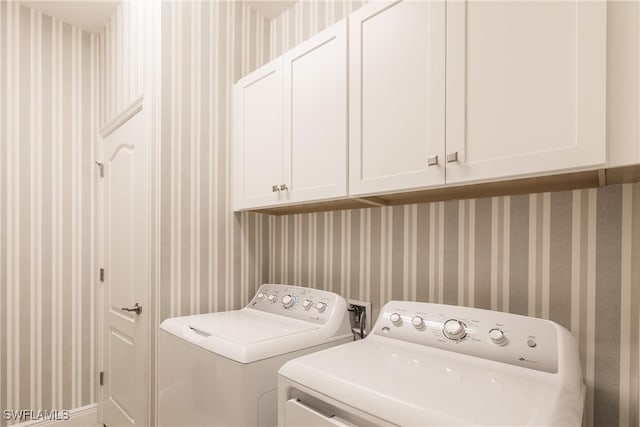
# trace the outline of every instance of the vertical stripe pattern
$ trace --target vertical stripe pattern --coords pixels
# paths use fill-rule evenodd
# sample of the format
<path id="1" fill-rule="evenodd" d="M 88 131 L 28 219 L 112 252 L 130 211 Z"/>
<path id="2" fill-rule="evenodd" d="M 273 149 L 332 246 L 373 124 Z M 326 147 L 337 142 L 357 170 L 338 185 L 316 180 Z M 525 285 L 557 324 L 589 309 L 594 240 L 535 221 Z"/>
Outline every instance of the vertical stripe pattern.
<path id="1" fill-rule="evenodd" d="M 233 213 L 231 203 L 231 90 L 237 79 L 255 69 L 267 60 L 268 22 L 245 4 L 231 1 L 201 2 L 162 2 L 162 53 L 160 93 L 163 119 L 159 125 L 160 139 L 159 189 L 161 233 L 159 239 L 160 278 L 160 321 L 168 317 L 238 308 L 246 303 L 260 284 L 266 281 L 268 276 L 270 219 L 266 216 L 249 213 Z M 304 235 L 292 229 L 289 236 L 299 236 L 290 246 L 297 249 L 308 237 L 309 231 Z M 117 103 L 122 95 L 120 90 L 113 90 L 106 97 Z M 293 268 L 307 262 L 291 258 L 289 265 Z M 309 223 L 299 224 L 307 229 Z"/>
<path id="2" fill-rule="evenodd" d="M 16 2 L 0 2 L 0 409 L 68 409 L 93 403 L 96 398 L 93 377 L 95 350 L 95 304 L 94 221 L 95 153 L 99 105 L 98 80 L 99 37 L 49 17 Z M 8 422 L 0 419 L 0 426 Z"/>
<path id="3" fill-rule="evenodd" d="M 588 426 L 636 425 L 638 420 L 639 340 L 640 269 L 634 260 L 640 259 L 640 184 L 625 184 L 598 189 L 389 207 L 271 217 L 267 221 L 269 241 L 264 244 L 269 253 L 267 277 L 272 281 L 331 290 L 350 298 L 372 301 L 374 319 L 387 301 L 397 299 L 445 303 L 506 311 L 554 320 L 572 331 L 579 341 L 584 380 L 588 387 L 585 417 Z M 313 224 L 322 224 L 322 238 L 308 240 L 307 236 L 316 232 Z"/>
<path id="4" fill-rule="evenodd" d="M 148 122 L 152 150 L 155 274 L 151 283 L 158 283 L 156 325 L 166 317 L 237 308 L 245 304 L 261 282 L 290 283 L 331 290 L 352 298 L 371 301 L 375 315 L 390 298 L 477 306 L 552 319 L 570 329 L 579 341 L 583 372 L 587 386 L 586 425 L 638 425 L 640 396 L 640 314 L 640 183 L 598 189 L 273 217 L 231 211 L 231 92 L 234 81 L 362 6 L 362 1 L 311 1 L 299 2 L 269 23 L 243 2 L 163 2 L 154 33 L 142 31 L 149 1 L 122 2 L 98 37 L 12 2 L 0 2 L 0 318 L 0 408 L 64 409 L 95 402 L 95 347 L 96 209 L 94 160 L 98 126 L 107 122 L 142 93 L 160 107 Z"/>

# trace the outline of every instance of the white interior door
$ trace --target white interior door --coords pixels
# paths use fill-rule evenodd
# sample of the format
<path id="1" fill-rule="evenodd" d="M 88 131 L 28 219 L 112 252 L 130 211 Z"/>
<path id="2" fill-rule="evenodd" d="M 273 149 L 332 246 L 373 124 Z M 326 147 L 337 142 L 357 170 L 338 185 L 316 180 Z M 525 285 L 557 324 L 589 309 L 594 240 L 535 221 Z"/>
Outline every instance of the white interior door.
<path id="1" fill-rule="evenodd" d="M 148 317 L 148 226 L 149 222 L 148 199 L 148 145 L 145 139 L 143 112 L 139 111 L 104 138 L 104 231 L 103 332 L 102 336 L 104 381 L 102 393 L 102 405 L 103 423 L 109 426 L 146 425 L 148 409 Z M 135 308 L 136 304 L 142 307 L 140 312 L 122 310 Z"/>
<path id="2" fill-rule="evenodd" d="M 374 1 L 354 12 L 349 19 L 349 194 L 363 194 L 444 184 L 445 64 L 445 1 L 419 1 L 405 0 L 396 2 Z"/>

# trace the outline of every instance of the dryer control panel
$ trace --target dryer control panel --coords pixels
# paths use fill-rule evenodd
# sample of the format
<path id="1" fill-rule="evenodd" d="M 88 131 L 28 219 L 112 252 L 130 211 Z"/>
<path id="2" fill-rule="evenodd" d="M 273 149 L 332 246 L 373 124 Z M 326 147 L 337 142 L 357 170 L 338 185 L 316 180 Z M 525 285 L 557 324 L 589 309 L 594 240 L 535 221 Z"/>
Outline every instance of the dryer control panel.
<path id="1" fill-rule="evenodd" d="M 373 329 L 373 333 L 380 336 L 397 339 L 468 355 L 552 373 L 558 372 L 559 343 L 559 333 L 569 333 L 561 326 L 548 320 L 489 310 L 439 304 L 399 301 L 391 301 L 385 305 Z"/>
<path id="2" fill-rule="evenodd" d="M 323 324 L 336 313 L 343 315 L 347 308 L 346 301 L 342 296 L 331 292 L 317 289 L 281 284 L 262 284 L 247 307 L 267 312 L 316 323 Z"/>

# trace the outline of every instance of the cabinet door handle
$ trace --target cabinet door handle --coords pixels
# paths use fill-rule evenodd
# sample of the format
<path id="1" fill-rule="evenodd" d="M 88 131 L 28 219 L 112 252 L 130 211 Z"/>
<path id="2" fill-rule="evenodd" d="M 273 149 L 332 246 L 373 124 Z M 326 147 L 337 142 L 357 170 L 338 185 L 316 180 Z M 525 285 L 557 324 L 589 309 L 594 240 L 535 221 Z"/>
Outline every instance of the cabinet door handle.
<path id="1" fill-rule="evenodd" d="M 272 192 L 275 192 L 280 191 L 280 187 L 277 185 L 272 185 Z"/>
<path id="2" fill-rule="evenodd" d="M 285 184 L 281 184 L 279 189 L 282 191 L 287 191 L 288 189 L 287 185 Z"/>
<path id="3" fill-rule="evenodd" d="M 428 157 L 428 166 L 434 166 L 438 164 L 438 156 L 436 155 L 434 156 Z"/>
<path id="4" fill-rule="evenodd" d="M 457 152 L 449 153 L 448 152 L 446 159 L 448 163 L 458 162 L 458 152 L 456 151 Z"/>

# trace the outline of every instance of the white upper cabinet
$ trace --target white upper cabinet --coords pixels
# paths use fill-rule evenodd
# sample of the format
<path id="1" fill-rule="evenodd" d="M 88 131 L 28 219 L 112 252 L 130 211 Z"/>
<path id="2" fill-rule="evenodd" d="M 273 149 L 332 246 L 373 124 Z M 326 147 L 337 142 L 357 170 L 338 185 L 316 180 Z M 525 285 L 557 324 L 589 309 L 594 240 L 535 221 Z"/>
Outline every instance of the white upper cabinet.
<path id="1" fill-rule="evenodd" d="M 347 195 L 347 21 L 343 20 L 285 53 L 283 57 L 284 79 L 284 179 L 286 190 L 282 192 L 282 201 L 288 203 L 333 198 Z"/>
<path id="2" fill-rule="evenodd" d="M 479 0 L 381 0 L 369 2 L 342 21 L 321 32 L 236 83 L 234 94 L 234 209 L 248 209 L 380 194 L 593 169 L 607 166 L 606 104 L 607 34 L 607 1 L 599 0 L 534 1 L 530 0 L 489 1 Z M 619 165 L 624 150 L 611 151 Z"/>
<path id="3" fill-rule="evenodd" d="M 488 180 L 521 175 L 529 175 L 595 167 L 606 163 L 606 1 L 448 1 L 447 9 L 446 151 L 451 162 L 446 165 L 446 183 L 455 183 Z"/>
<path id="4" fill-rule="evenodd" d="M 354 12 L 349 18 L 349 97 L 350 109 L 349 120 L 349 193 L 354 195 L 444 184 L 445 109 L 445 5 L 443 1 L 406 1 L 393 2 L 373 2 Z"/>
<path id="5" fill-rule="evenodd" d="M 234 139 L 233 146 L 234 168 L 234 209 L 239 209 L 271 205 L 278 203 L 280 198 L 280 186 L 284 184 L 282 169 L 283 161 L 283 93 L 282 88 L 283 82 L 282 61 L 274 61 L 264 66 L 237 82 L 234 89 Z"/>
<path id="6" fill-rule="evenodd" d="M 235 209 L 248 209 L 307 201 L 345 197 L 347 192 L 347 25 L 344 19 L 242 79 L 236 84 L 234 94 L 234 177 Z"/>

